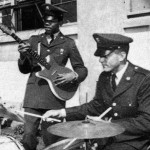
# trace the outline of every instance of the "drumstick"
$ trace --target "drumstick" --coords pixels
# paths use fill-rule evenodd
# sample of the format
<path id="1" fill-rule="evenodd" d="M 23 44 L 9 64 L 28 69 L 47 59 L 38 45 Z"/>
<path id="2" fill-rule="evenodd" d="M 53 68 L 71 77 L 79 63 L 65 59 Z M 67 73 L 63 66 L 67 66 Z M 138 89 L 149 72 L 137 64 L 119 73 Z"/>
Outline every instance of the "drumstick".
<path id="1" fill-rule="evenodd" d="M 30 113 L 17 110 L 15 110 L 16 112 L 28 115 L 36 117 L 43 119 L 43 116 L 42 116 L 35 114 Z M 53 118 L 47 118 L 47 121 L 52 121 L 61 122 L 61 120 Z"/>
<path id="2" fill-rule="evenodd" d="M 72 139 L 65 147 L 62 148 L 64 149 L 68 148 L 76 139 L 77 141 L 77 138 Z"/>
<path id="3" fill-rule="evenodd" d="M 110 107 L 104 111 L 98 118 L 100 119 L 106 115 L 112 108 L 113 107 Z"/>

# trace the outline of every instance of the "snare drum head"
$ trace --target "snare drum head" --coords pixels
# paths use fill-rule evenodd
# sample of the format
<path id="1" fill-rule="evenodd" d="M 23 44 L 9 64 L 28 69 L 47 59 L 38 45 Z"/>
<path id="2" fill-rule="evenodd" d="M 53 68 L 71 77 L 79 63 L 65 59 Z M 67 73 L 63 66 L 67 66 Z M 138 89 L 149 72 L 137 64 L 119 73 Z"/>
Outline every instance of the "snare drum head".
<path id="1" fill-rule="evenodd" d="M 63 149 L 67 144 L 73 140 L 74 139 L 64 139 L 66 140 L 62 140 L 51 145 L 45 148 L 44 150 L 63 150 Z M 82 146 L 84 142 L 84 140 L 76 139 L 78 140 L 76 140 L 69 146 L 64 150 L 73 150 L 75 148 Z"/>
<path id="2" fill-rule="evenodd" d="M 14 137 L 8 136 L 0 136 L 0 150 L 24 150 L 24 149 L 20 142 L 13 138 Z"/>

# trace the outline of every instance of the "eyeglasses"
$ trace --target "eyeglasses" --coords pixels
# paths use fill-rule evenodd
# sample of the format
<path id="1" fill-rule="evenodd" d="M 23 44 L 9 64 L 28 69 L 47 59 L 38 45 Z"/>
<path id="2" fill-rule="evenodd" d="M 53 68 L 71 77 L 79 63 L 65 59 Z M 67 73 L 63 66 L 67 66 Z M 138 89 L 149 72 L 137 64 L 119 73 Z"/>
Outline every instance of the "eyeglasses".
<path id="1" fill-rule="evenodd" d="M 108 59 L 109 57 L 114 51 L 111 51 L 111 52 L 105 55 L 99 57 L 102 58 Z"/>

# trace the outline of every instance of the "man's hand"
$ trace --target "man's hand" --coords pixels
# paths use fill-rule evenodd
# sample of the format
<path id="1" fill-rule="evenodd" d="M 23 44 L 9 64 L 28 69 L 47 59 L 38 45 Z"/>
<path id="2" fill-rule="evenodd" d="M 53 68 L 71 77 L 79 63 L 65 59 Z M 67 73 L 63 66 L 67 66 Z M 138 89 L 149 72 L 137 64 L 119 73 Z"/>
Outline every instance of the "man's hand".
<path id="1" fill-rule="evenodd" d="M 70 82 L 76 79 L 77 79 L 78 76 L 77 73 L 73 72 L 69 72 L 71 73 L 58 74 L 56 80 L 54 82 L 56 85 L 65 84 Z"/>
<path id="2" fill-rule="evenodd" d="M 87 116 L 87 118 L 94 121 L 98 121 L 106 123 L 107 122 L 111 122 L 111 119 L 108 119 L 104 120 L 99 117 L 95 116 Z"/>
<path id="3" fill-rule="evenodd" d="M 19 52 L 24 55 L 27 54 L 27 50 L 30 48 L 30 44 L 28 43 L 21 43 L 20 45 L 19 43 L 18 50 Z"/>
<path id="4" fill-rule="evenodd" d="M 43 118 L 44 121 L 48 121 L 46 120 L 50 117 L 56 117 L 61 118 L 62 117 L 66 117 L 66 113 L 65 109 L 61 109 L 59 110 L 50 110 L 45 113 L 42 118 Z"/>

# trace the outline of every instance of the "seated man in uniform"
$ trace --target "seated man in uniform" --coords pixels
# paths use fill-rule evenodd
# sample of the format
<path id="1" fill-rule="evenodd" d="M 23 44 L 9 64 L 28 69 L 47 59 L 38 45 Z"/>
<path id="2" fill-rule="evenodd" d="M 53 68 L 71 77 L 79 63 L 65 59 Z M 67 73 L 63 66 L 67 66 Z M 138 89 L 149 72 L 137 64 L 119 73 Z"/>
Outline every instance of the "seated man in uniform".
<path id="1" fill-rule="evenodd" d="M 95 96 L 92 101 L 86 104 L 80 106 L 63 109 L 55 110 L 51 110 L 47 111 L 44 115 L 45 120 L 49 117 L 65 117 L 68 121 L 85 119 L 86 115 L 94 116 L 98 116 L 102 113 L 109 108 L 113 108 L 101 119 L 108 118 L 112 118 L 112 122 L 115 120 L 125 128 L 125 132 L 119 135 L 114 136 L 103 140 L 107 140 L 103 146 L 98 149 L 107 150 L 146 150 L 149 144 L 150 126 L 150 72 L 140 67 L 136 66 L 127 60 L 129 49 L 129 44 L 134 40 L 131 38 L 123 35 L 117 34 L 102 34 L 96 33 L 92 35 L 97 43 L 97 49 L 94 55 L 100 58 L 99 60 L 103 67 L 103 71 L 100 75 L 98 81 Z"/>

